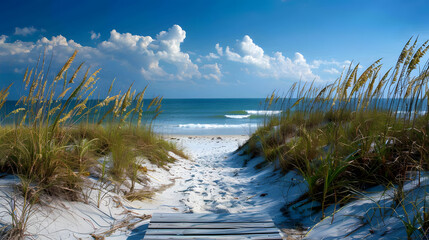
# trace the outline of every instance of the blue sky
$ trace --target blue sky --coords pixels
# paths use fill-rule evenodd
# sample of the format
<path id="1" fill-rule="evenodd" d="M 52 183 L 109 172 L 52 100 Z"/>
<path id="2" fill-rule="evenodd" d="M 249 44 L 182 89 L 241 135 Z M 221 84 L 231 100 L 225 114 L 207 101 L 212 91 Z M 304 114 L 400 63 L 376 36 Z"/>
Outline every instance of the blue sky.
<path id="1" fill-rule="evenodd" d="M 116 90 L 124 89 L 133 82 L 135 87 L 140 89 L 149 84 L 148 97 L 159 95 L 170 98 L 264 97 L 274 90 L 284 91 L 294 82 L 315 80 L 319 84 L 331 83 L 350 61 L 358 62 L 365 67 L 382 56 L 385 66 L 392 66 L 405 43 L 411 36 L 419 36 L 421 41 L 429 39 L 429 2 L 422 0 L 399 1 L 395 0 L 326 1 L 310 0 L 237 1 L 231 0 L 217 1 L 74 1 L 16 1 L 2 2 L 0 10 L 0 88 L 15 81 L 11 98 L 17 98 L 22 91 L 20 83 L 26 67 L 34 67 L 38 56 L 44 48 L 54 52 L 53 69 L 57 71 L 76 48 L 80 51 L 74 68 L 82 61 L 94 69 L 101 67 L 101 91 L 116 77 Z"/>

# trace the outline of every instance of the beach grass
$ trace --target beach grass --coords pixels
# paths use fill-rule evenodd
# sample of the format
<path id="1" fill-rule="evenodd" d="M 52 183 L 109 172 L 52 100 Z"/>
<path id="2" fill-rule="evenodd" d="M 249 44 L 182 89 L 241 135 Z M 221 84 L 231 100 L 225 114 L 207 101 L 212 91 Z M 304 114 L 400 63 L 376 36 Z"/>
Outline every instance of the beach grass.
<path id="1" fill-rule="evenodd" d="M 139 92 L 133 90 L 132 85 L 123 93 L 114 93 L 114 82 L 112 82 L 105 98 L 94 97 L 98 84 L 98 74 L 101 69 L 91 72 L 89 68 L 83 72 L 84 64 L 80 64 L 72 72 L 71 68 L 77 52 L 76 50 L 53 79 L 48 78 L 50 66 L 46 66 L 43 55 L 35 68 L 26 70 L 23 80 L 24 92 L 12 111 L 4 114 L 0 128 L 0 168 L 2 172 L 17 175 L 26 182 L 31 182 L 40 193 L 70 200 L 81 200 L 85 177 L 95 173 L 90 169 L 102 169 L 100 161 L 106 155 L 109 162 L 104 166 L 107 170 L 101 175 L 118 183 L 128 179 L 132 182 L 129 191 L 133 193 L 138 174 L 143 174 L 137 156 L 146 158 L 151 162 L 160 166 L 173 161 L 168 152 L 173 152 L 181 156 L 185 156 L 174 144 L 166 142 L 152 131 L 151 123 L 161 111 L 162 98 L 156 96 L 147 106 L 144 97 L 146 88 Z M 6 104 L 11 85 L 0 91 L 0 110 Z"/>
<path id="2" fill-rule="evenodd" d="M 261 155 L 269 162 L 275 162 L 285 172 L 294 170 L 302 175 L 308 186 L 306 197 L 321 203 L 322 212 L 331 204 L 343 204 L 354 198 L 356 191 L 362 191 L 372 186 L 393 184 L 400 185 L 409 178 L 409 173 L 427 170 L 429 166 L 429 133 L 428 94 L 429 66 L 427 62 L 422 66 L 418 65 L 428 49 L 428 41 L 418 46 L 417 39 L 410 39 L 402 50 L 395 66 L 388 69 L 382 66 L 381 59 L 376 61 L 365 69 L 360 70 L 360 64 L 350 64 L 335 82 L 321 87 L 313 82 L 295 83 L 284 96 L 278 96 L 274 93 L 265 100 L 265 109 L 283 110 L 281 114 L 267 116 L 264 122 L 251 137 L 244 149 L 252 156 Z"/>

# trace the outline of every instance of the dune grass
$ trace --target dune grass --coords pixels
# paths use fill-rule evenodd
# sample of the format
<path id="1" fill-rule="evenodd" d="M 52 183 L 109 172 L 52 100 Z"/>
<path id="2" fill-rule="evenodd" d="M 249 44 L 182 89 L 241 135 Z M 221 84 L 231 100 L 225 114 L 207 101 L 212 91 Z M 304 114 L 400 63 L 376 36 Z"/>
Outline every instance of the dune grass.
<path id="1" fill-rule="evenodd" d="M 407 178 L 409 172 L 427 170 L 429 166 L 429 115 L 427 111 L 429 90 L 428 86 L 429 68 L 428 62 L 422 66 L 418 65 L 428 49 L 427 42 L 419 47 L 416 40 L 410 39 L 406 44 L 397 61 L 396 65 L 382 73 L 381 58 L 359 73 L 359 64 L 351 64 L 334 83 L 319 88 L 314 83 L 295 83 L 283 98 L 273 94 L 265 100 L 266 109 L 282 109 L 281 115 L 267 116 L 265 121 L 250 138 L 246 150 L 249 155 L 263 155 L 267 161 L 276 162 L 284 172 L 295 170 L 303 176 L 309 186 L 306 197 L 321 203 L 322 211 L 329 205 L 335 203 L 345 203 L 354 197 L 356 191 L 362 191 L 372 186 L 394 184 L 401 185 Z"/>
<path id="2" fill-rule="evenodd" d="M 77 52 L 76 50 L 53 79 L 48 79 L 50 66 L 46 67 L 43 59 L 32 69 L 27 69 L 23 79 L 24 94 L 15 105 L 13 110 L 5 108 L 11 85 L 0 91 L 0 111 L 1 115 L 0 136 L 0 172 L 18 176 L 21 183 L 17 189 L 21 196 L 6 193 L 5 197 L 10 206 L 4 206 L 12 221 L 1 233 L 0 237 L 10 239 L 22 239 L 26 237 L 26 230 L 30 217 L 34 213 L 40 198 L 47 196 L 68 200 L 88 202 L 89 197 L 86 189 L 99 188 L 96 203 L 98 207 L 106 194 L 102 192 L 103 188 L 116 189 L 131 200 L 141 200 L 150 193 L 148 189 L 135 189 L 135 185 L 141 181 L 146 172 L 144 166 L 140 165 L 139 159 L 144 158 L 161 167 L 174 160 L 169 154 L 169 150 L 180 156 L 187 157 L 175 145 L 164 140 L 152 131 L 151 123 L 161 112 L 162 98 L 156 97 L 146 106 L 144 96 L 146 88 L 139 92 L 133 91 L 131 85 L 125 93 L 120 92 L 111 96 L 114 91 L 114 82 L 112 82 L 106 97 L 100 100 L 93 100 L 97 87 L 99 69 L 91 73 L 89 68 L 84 72 L 80 73 L 84 65 L 80 64 L 74 71 L 70 70 Z M 88 177 L 95 179 L 97 183 L 90 182 Z"/>
<path id="3" fill-rule="evenodd" d="M 145 90 L 137 92 L 130 86 L 126 92 L 110 96 L 114 90 L 114 82 L 112 82 L 106 98 L 99 100 L 93 100 L 97 87 L 99 69 L 93 72 L 88 68 L 85 72 L 81 72 L 85 65 L 81 64 L 72 72 L 71 67 L 77 52 L 76 50 L 53 79 L 48 79 L 50 66 L 46 67 L 43 58 L 34 69 L 27 69 L 23 80 L 24 94 L 15 105 L 15 109 L 4 114 L 0 128 L 0 171 L 14 174 L 27 181 L 32 182 L 41 193 L 72 200 L 81 200 L 84 178 L 94 173 L 91 169 L 101 169 L 100 158 L 107 155 L 110 162 L 107 166 L 107 177 L 119 183 L 127 178 L 132 181 L 130 192 L 134 191 L 134 183 L 138 180 L 137 175 L 142 173 L 136 157 L 141 156 L 160 166 L 174 160 L 168 154 L 169 150 L 184 157 L 184 155 L 176 146 L 163 140 L 152 131 L 150 124 L 161 111 L 162 98 L 156 97 L 146 107 L 144 98 Z M 0 110 L 6 104 L 10 86 L 0 91 Z"/>

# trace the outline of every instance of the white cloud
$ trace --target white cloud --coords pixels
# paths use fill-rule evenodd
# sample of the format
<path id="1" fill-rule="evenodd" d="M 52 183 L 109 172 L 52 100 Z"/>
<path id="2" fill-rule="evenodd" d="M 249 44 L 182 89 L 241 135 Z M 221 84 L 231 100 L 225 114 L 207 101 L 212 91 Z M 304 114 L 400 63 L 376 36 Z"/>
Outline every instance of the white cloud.
<path id="1" fill-rule="evenodd" d="M 0 63 L 3 67 L 0 71 L 13 71 L 18 72 L 27 67 L 35 65 L 40 55 L 46 49 L 49 53 L 54 52 L 54 64 L 61 65 L 77 48 L 79 52 L 76 62 L 85 61 L 93 67 L 104 67 L 103 73 L 107 71 L 127 80 L 136 80 L 143 79 L 155 81 L 170 80 L 179 80 L 183 81 L 199 79 L 214 80 L 219 83 L 224 76 L 230 74 L 219 64 L 228 61 L 242 63 L 242 66 L 233 70 L 266 78 L 312 81 L 321 79 L 313 70 L 320 74 L 324 72 L 333 74 L 348 62 L 342 62 L 317 60 L 309 63 L 302 54 L 298 53 L 290 57 L 285 56 L 282 52 L 268 54 L 247 35 L 233 48 L 229 46 L 221 47 L 218 42 L 215 46 L 215 51 L 209 53 L 205 56 L 194 55 L 191 61 L 190 51 L 184 52 L 181 48 L 182 44 L 186 38 L 186 33 L 178 24 L 154 36 L 147 36 L 128 33 L 121 33 L 114 29 L 110 33 L 109 37 L 94 47 L 82 45 L 61 35 L 55 36 L 49 38 L 43 37 L 36 41 L 10 41 L 6 35 L 0 35 Z M 100 35 L 92 31 L 92 34 Z"/>
<path id="2" fill-rule="evenodd" d="M 325 69 L 322 71 L 332 74 L 339 74 L 340 72 L 335 68 L 331 68 L 329 69 Z"/>
<path id="3" fill-rule="evenodd" d="M 313 69 L 319 69 L 323 67 L 324 68 L 323 71 L 324 72 L 331 74 L 338 74 L 346 68 L 350 67 L 351 61 L 347 60 L 341 62 L 334 60 L 314 60 L 310 66 Z"/>
<path id="4" fill-rule="evenodd" d="M 155 80 L 158 78 L 166 78 L 171 79 L 175 76 L 173 74 L 169 74 L 162 69 L 159 65 L 159 62 L 153 62 L 149 64 L 149 65 L 146 69 L 142 67 L 141 69 L 141 73 L 146 79 Z"/>
<path id="5" fill-rule="evenodd" d="M 337 61 L 333 60 L 329 61 L 325 60 L 314 60 L 311 65 L 312 68 L 316 68 L 316 69 L 320 67 L 322 65 L 329 65 L 340 66 L 340 63 Z"/>
<path id="6" fill-rule="evenodd" d="M 228 60 L 240 62 L 242 61 L 242 57 L 238 54 L 234 52 L 231 51 L 229 47 L 230 46 L 227 46 L 225 52 L 225 54 Z"/>
<path id="7" fill-rule="evenodd" d="M 219 56 L 223 56 L 223 48 L 221 47 L 220 46 L 218 42 L 215 46 L 215 48 Z"/>
<path id="8" fill-rule="evenodd" d="M 60 35 L 56 36 L 53 36 L 50 40 L 45 37 L 42 38 L 36 42 L 36 45 L 45 45 L 49 48 L 47 49 L 50 50 L 54 48 L 60 46 L 65 47 L 76 48 L 74 49 L 82 48 L 82 45 L 81 45 L 77 43 L 73 41 L 75 40 L 67 40 L 64 36 Z"/>
<path id="9" fill-rule="evenodd" d="M 13 72 L 16 73 L 20 73 L 20 74 L 24 73 L 24 70 L 26 69 L 20 68 L 14 68 Z"/>
<path id="10" fill-rule="evenodd" d="M 181 51 L 181 45 L 186 37 L 186 33 L 179 25 L 174 25 L 166 31 L 162 31 L 153 38 L 149 36 L 134 35 L 130 33 L 119 33 L 115 29 L 110 32 L 110 36 L 108 40 L 102 42 L 95 47 L 83 46 L 73 40 L 69 40 L 61 35 L 55 36 L 50 39 L 44 37 L 34 42 L 24 42 L 18 40 L 14 42 L 7 42 L 7 36 L 3 35 L 0 36 L 0 63 L 7 63 L 16 67 L 21 68 L 29 64 L 35 62 L 44 49 L 54 52 L 55 59 L 58 59 L 61 63 L 70 56 L 75 49 L 79 50 L 78 58 L 86 61 L 93 65 L 100 65 L 113 71 L 116 69 L 122 72 L 134 72 L 149 80 L 184 80 L 204 77 L 199 71 L 198 66 L 191 61 L 189 54 Z"/>
<path id="11" fill-rule="evenodd" d="M 97 65 L 102 59 L 100 52 L 95 48 L 82 46 L 72 40 L 68 40 L 62 35 L 55 36 L 50 39 L 44 37 L 34 42 L 26 42 L 18 40 L 11 42 L 7 42 L 7 37 L 3 35 L 0 38 L 0 65 L 5 66 L 5 69 L 24 69 L 29 66 L 34 67 L 39 58 L 39 56 L 45 52 L 48 54 L 53 53 L 53 64 L 57 66 L 64 63 L 67 58 L 70 57 L 74 50 L 78 49 L 80 53 L 78 56 L 78 61 L 87 60 L 93 65 Z"/>
<path id="12" fill-rule="evenodd" d="M 307 62 L 303 55 L 297 52 L 293 59 L 283 56 L 282 52 L 277 52 L 272 56 L 267 55 L 261 47 L 255 44 L 251 38 L 247 35 L 245 35 L 242 41 L 239 42 L 237 48 L 237 52 L 233 51 L 229 46 L 226 47 L 225 54 L 226 58 L 231 61 L 239 62 L 256 67 L 255 70 L 257 74 L 263 77 L 272 77 L 278 79 L 284 78 L 287 79 L 294 79 L 296 80 L 301 79 L 306 81 L 317 80 L 321 78 L 312 72 L 311 67 Z M 216 44 L 216 50 L 221 48 Z"/>
<path id="13" fill-rule="evenodd" d="M 219 59 L 221 57 L 217 55 L 218 54 L 212 53 L 211 52 L 206 56 L 204 57 L 209 60 L 215 59 Z"/>
<path id="14" fill-rule="evenodd" d="M 243 39 L 239 44 L 241 50 L 243 55 L 242 60 L 245 63 L 252 64 L 258 66 L 262 68 L 269 68 L 270 66 L 270 57 L 264 54 L 264 52 L 262 48 L 255 44 L 251 38 L 247 35 L 245 35 Z"/>
<path id="15" fill-rule="evenodd" d="M 6 41 L 8 37 L 4 35 L 0 35 L 0 56 L 19 55 L 19 54 L 28 53 L 34 48 L 34 44 L 30 42 L 15 41 L 14 43 L 7 43 Z"/>
<path id="16" fill-rule="evenodd" d="M 204 75 L 202 76 L 206 79 L 214 79 L 218 82 L 220 82 L 221 78 L 223 75 L 221 72 L 220 68 L 217 62 L 213 64 L 207 64 L 202 66 L 201 69 L 206 70 L 207 70 L 207 73 Z"/>
<path id="17" fill-rule="evenodd" d="M 168 79 L 171 80 L 176 79 L 183 80 L 201 76 L 197 65 L 192 62 L 188 53 L 182 52 L 180 47 L 186 37 L 186 33 L 179 25 L 175 25 L 166 31 L 159 32 L 154 40 L 151 36 L 141 36 L 128 33 L 119 34 L 116 30 L 112 30 L 109 40 L 102 42 L 99 46 L 103 51 L 111 53 L 116 57 L 128 58 L 134 64 L 138 66 L 144 77 L 150 80 Z M 177 70 L 174 74 L 171 72 L 173 68 Z M 170 70 L 164 69 L 169 68 Z"/>
<path id="18" fill-rule="evenodd" d="M 93 31 L 92 32 L 91 30 L 90 35 L 91 40 L 99 39 L 101 35 L 100 33 L 97 33 Z"/>
<path id="19" fill-rule="evenodd" d="M 32 26 L 30 27 L 25 27 L 23 28 L 15 27 L 15 30 L 14 35 L 19 35 L 24 36 L 31 35 L 38 31 L 38 29 L 37 29 Z"/>
<path id="20" fill-rule="evenodd" d="M 133 35 L 129 33 L 122 33 L 124 34 L 119 33 L 114 29 L 110 32 L 110 36 L 109 40 L 101 42 L 100 47 L 109 50 L 113 51 L 116 50 L 126 50 L 137 51 L 141 53 L 142 53 L 153 40 L 150 36 L 144 37 L 146 36 Z"/>
<path id="21" fill-rule="evenodd" d="M 0 35 L 0 44 L 4 44 L 7 38 L 7 36 L 5 35 Z"/>

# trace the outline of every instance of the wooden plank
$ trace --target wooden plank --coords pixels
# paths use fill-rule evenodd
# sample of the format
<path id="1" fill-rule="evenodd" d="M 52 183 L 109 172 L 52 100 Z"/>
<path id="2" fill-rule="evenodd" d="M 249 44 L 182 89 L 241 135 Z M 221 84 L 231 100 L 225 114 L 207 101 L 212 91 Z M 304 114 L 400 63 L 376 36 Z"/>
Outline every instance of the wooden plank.
<path id="1" fill-rule="evenodd" d="M 269 228 L 276 227 L 274 223 L 273 222 L 265 223 L 266 222 L 260 223 L 224 223 L 220 222 L 210 223 L 181 223 L 183 222 L 177 223 L 156 223 L 150 222 L 149 227 L 149 229 L 181 229 L 185 228 L 202 229 L 225 229 L 248 228 Z"/>
<path id="2" fill-rule="evenodd" d="M 147 240 L 200 240 L 210 240 L 214 239 L 225 240 L 240 240 L 244 239 L 261 240 L 280 240 L 282 239 L 280 235 L 278 234 L 256 234 L 252 235 L 231 235 L 203 236 L 180 236 L 158 235 L 153 235 L 145 236 L 144 239 Z"/>
<path id="3" fill-rule="evenodd" d="M 237 229 L 148 229 L 145 235 L 236 235 L 257 234 L 272 234 L 279 233 L 279 230 L 276 228 L 239 228 Z"/>
<path id="4" fill-rule="evenodd" d="M 156 213 L 152 215 L 151 222 L 155 223 L 164 222 L 168 222 L 172 223 L 177 222 L 192 222 L 197 223 L 206 222 L 204 223 L 213 222 L 254 222 L 252 223 L 259 222 L 272 222 L 272 219 L 268 215 L 262 214 L 247 213 L 235 214 L 189 214 L 167 213 Z"/>

